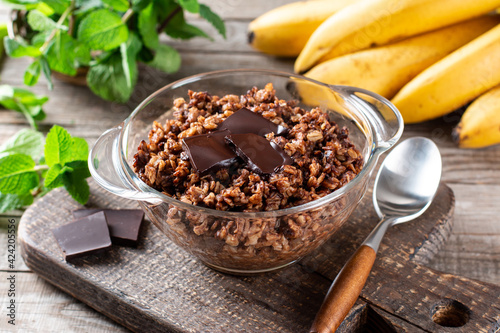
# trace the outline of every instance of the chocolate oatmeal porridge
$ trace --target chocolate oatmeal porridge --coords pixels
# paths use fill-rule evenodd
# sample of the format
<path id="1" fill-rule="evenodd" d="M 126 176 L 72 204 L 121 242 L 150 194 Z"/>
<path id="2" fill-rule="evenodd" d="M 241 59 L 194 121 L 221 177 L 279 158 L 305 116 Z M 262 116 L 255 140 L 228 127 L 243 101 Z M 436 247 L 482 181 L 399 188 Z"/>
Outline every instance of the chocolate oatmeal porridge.
<path id="1" fill-rule="evenodd" d="M 268 84 L 262 89 L 254 87 L 244 95 L 215 96 L 207 92 L 188 92 L 187 99 L 179 98 L 174 101 L 172 118 L 163 123 L 154 122 L 147 141 L 142 141 L 134 158 L 134 171 L 146 184 L 168 196 L 187 203 L 220 211 L 239 212 L 274 211 L 301 205 L 325 196 L 344 186 L 360 172 L 363 166 L 363 157 L 350 141 L 347 128 L 338 126 L 319 108 L 305 110 L 299 107 L 297 102 L 281 100 L 276 96 L 272 84 Z M 271 267 L 298 257 L 307 251 L 312 243 L 323 243 L 340 225 L 332 220 L 343 221 L 350 212 L 344 210 L 345 203 L 338 199 L 333 205 L 282 217 L 256 218 L 230 218 L 210 217 L 180 209 L 170 204 L 167 223 L 174 237 L 183 237 L 192 242 L 203 242 L 205 249 L 197 254 L 209 258 L 207 261 L 227 267 L 230 260 L 237 269 L 261 269 L 263 260 Z M 213 245 L 206 251 L 207 242 Z"/>

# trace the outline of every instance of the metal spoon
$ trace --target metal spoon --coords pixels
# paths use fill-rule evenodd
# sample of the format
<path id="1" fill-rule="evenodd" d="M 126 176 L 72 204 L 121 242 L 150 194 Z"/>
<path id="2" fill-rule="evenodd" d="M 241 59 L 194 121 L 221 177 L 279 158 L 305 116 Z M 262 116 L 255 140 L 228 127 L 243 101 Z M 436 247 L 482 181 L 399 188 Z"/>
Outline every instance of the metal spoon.
<path id="1" fill-rule="evenodd" d="M 330 332 L 335 332 L 356 301 L 364 285 L 373 265 L 380 243 L 387 229 L 394 225 L 412 220 L 421 215 L 430 205 L 436 192 L 440 182 L 442 167 L 441 157 L 438 148 L 431 140 L 421 137 L 416 137 L 406 140 L 395 147 L 388 155 L 381 166 L 376 178 L 373 193 L 373 202 L 376 211 L 381 220 L 360 247 L 344 266 L 332 284 L 318 313 L 309 332 L 325 333 Z"/>

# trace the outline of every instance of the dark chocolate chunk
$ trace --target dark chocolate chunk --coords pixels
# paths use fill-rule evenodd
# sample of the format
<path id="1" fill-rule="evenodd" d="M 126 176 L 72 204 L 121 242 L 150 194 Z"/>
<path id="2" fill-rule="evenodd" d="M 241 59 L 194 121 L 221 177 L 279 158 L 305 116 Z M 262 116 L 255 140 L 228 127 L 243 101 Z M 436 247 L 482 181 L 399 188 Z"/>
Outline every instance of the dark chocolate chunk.
<path id="1" fill-rule="evenodd" d="M 182 145 L 185 151 L 188 155 L 192 166 L 196 169 L 199 174 L 203 175 L 211 172 L 215 172 L 220 169 L 224 168 L 228 168 L 237 161 L 237 157 L 233 150 L 225 142 L 224 137 L 231 134 L 227 129 L 223 131 L 217 131 L 209 134 L 205 134 L 188 137 L 182 140 Z"/>
<path id="2" fill-rule="evenodd" d="M 80 257 L 100 252 L 110 248 L 111 246 L 111 241 L 104 212 L 99 212 L 94 214 L 78 219 L 73 222 L 54 229 L 52 231 L 60 247 L 64 253 L 66 260 L 71 260 Z"/>
<path id="3" fill-rule="evenodd" d="M 238 156 L 244 160 L 249 168 L 253 171 L 260 174 L 271 174 L 278 171 L 281 166 L 286 165 L 291 165 L 294 161 L 277 144 L 269 141 L 265 138 L 256 134 L 250 133 L 244 134 L 233 134 L 226 136 L 226 140 L 233 148 Z"/>
<path id="4" fill-rule="evenodd" d="M 102 211 L 104 212 L 109 230 L 110 236 L 113 243 L 118 245 L 133 246 L 137 245 L 141 225 L 143 221 L 144 213 L 142 210 L 136 209 L 112 210 L 114 209 L 81 209 L 73 211 L 73 216 L 76 218 L 80 218 Z"/>
<path id="5" fill-rule="evenodd" d="M 277 135 L 283 135 L 288 129 L 280 125 L 276 125 L 259 114 L 252 111 L 246 108 L 242 108 L 228 117 L 218 126 L 217 130 L 229 130 L 233 134 L 237 134 L 252 133 L 264 136 L 269 133 L 273 132 Z"/>

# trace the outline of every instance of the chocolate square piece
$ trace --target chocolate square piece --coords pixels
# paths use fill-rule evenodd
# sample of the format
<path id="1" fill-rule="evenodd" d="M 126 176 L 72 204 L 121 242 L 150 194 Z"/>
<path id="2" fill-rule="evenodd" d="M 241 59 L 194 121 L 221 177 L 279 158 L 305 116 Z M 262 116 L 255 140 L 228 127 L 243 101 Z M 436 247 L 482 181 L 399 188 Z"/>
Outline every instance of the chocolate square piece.
<path id="1" fill-rule="evenodd" d="M 250 169 L 255 172 L 261 174 L 271 174 L 278 171 L 283 165 L 291 165 L 294 161 L 278 145 L 257 134 L 248 133 L 246 134 L 233 134 L 226 136 L 226 141 L 232 145 L 237 155 L 245 161 Z"/>
<path id="2" fill-rule="evenodd" d="M 269 133 L 273 132 L 277 135 L 283 135 L 288 129 L 280 125 L 277 125 L 265 118 L 261 115 L 246 108 L 242 108 L 228 117 L 218 126 L 217 130 L 229 130 L 233 134 L 237 134 L 252 133 L 264 136 Z"/>
<path id="3" fill-rule="evenodd" d="M 82 209 L 73 211 L 73 216 L 76 218 L 84 217 L 101 211 L 105 214 L 109 230 L 110 236 L 114 244 L 129 246 L 136 246 L 138 241 L 140 228 L 143 221 L 144 213 L 142 210 L 131 210 L 95 209 Z"/>
<path id="4" fill-rule="evenodd" d="M 205 134 L 187 137 L 182 140 L 182 145 L 186 153 L 187 153 L 192 166 L 202 175 L 206 174 L 210 172 L 215 172 L 220 169 L 224 168 L 228 168 L 237 161 L 237 157 L 233 150 L 226 144 L 224 137 L 231 133 L 226 130 L 222 131 L 217 131 L 209 134 Z"/>
<path id="5" fill-rule="evenodd" d="M 104 212 L 100 212 L 78 219 L 73 222 L 54 229 L 52 231 L 58 243 L 64 254 L 67 261 L 76 258 L 100 252 L 110 248 L 111 246 L 111 241 Z"/>

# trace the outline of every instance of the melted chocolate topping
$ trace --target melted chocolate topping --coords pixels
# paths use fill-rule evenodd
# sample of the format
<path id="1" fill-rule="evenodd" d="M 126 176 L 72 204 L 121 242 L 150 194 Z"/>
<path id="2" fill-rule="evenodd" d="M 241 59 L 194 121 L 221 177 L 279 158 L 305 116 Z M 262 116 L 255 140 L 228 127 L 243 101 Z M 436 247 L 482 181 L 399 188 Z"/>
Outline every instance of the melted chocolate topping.
<path id="1" fill-rule="evenodd" d="M 246 133 L 244 134 L 232 134 L 225 137 L 226 141 L 232 146 L 238 156 L 244 160 L 249 168 L 253 171 L 260 174 L 268 175 L 278 171 L 284 165 L 289 165 L 293 163 L 293 160 L 276 144 L 259 135 L 252 133 Z"/>
<path id="2" fill-rule="evenodd" d="M 227 168 L 237 161 L 237 157 L 235 153 L 225 142 L 224 137 L 232 133 L 227 130 L 217 131 L 209 134 L 205 134 L 187 137 L 182 140 L 182 145 L 189 158 L 192 166 L 202 175 L 212 172 L 215 172 L 222 168 Z"/>
<path id="3" fill-rule="evenodd" d="M 251 170 L 262 175 L 268 175 L 278 171 L 281 166 L 293 164 L 293 160 L 276 144 L 267 140 L 264 136 L 272 132 L 278 135 L 283 135 L 287 130 L 284 126 L 277 125 L 258 114 L 246 108 L 242 108 L 225 119 L 214 132 L 185 138 L 182 141 L 183 148 L 192 165 L 201 176 L 211 172 L 215 172 L 223 168 L 229 168 L 232 164 L 237 162 L 239 156 Z"/>
<path id="4" fill-rule="evenodd" d="M 237 134 L 252 133 L 264 136 L 269 133 L 273 132 L 277 135 L 283 135 L 288 129 L 280 125 L 276 125 L 259 114 L 252 111 L 246 108 L 242 108 L 228 117 L 218 126 L 217 130 L 229 130 L 233 134 Z"/>

